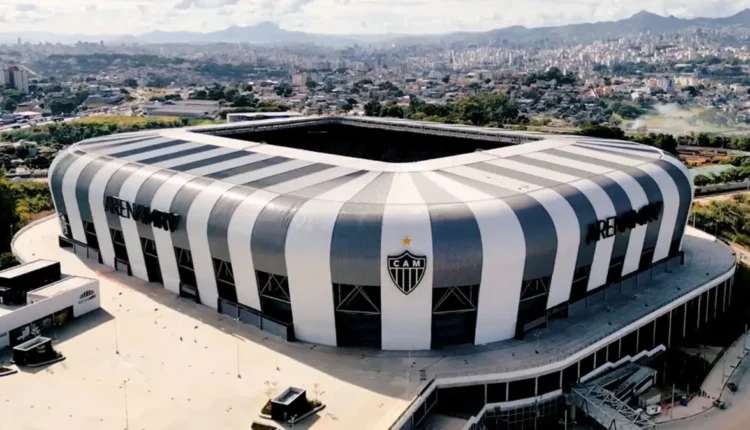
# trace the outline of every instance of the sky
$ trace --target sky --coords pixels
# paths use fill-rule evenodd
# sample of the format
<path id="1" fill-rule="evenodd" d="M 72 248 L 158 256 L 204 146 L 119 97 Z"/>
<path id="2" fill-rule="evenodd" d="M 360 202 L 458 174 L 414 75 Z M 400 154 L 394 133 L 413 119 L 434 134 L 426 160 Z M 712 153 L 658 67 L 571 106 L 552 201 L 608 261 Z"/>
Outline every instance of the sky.
<path id="1" fill-rule="evenodd" d="M 750 0 L 146 0 L 0 0 L 0 33 L 31 32 L 48 32 L 66 34 L 140 34 L 155 30 L 208 32 L 235 26 L 251 25 L 268 20 L 287 30 L 333 34 L 372 34 L 395 33 L 424 34 L 457 31 L 483 31 L 515 25 L 534 27 L 622 19 L 642 10 L 684 18 L 728 16 L 750 6 Z"/>

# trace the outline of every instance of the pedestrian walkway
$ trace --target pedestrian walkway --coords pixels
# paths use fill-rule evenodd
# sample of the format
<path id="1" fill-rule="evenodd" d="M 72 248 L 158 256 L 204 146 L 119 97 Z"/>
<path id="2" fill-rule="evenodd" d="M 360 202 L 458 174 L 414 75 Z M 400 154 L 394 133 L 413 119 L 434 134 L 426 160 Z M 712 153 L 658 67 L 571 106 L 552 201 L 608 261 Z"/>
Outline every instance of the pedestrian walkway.
<path id="1" fill-rule="evenodd" d="M 653 421 L 660 423 L 687 418 L 703 412 L 713 407 L 713 401 L 721 398 L 726 389 L 726 385 L 732 376 L 734 369 L 738 366 L 745 356 L 750 346 L 750 333 L 745 333 L 733 343 L 710 371 L 701 386 L 704 395 L 695 397 L 689 402 L 688 406 L 683 407 L 676 401 L 675 406 L 665 408 L 660 416 L 654 418 Z"/>

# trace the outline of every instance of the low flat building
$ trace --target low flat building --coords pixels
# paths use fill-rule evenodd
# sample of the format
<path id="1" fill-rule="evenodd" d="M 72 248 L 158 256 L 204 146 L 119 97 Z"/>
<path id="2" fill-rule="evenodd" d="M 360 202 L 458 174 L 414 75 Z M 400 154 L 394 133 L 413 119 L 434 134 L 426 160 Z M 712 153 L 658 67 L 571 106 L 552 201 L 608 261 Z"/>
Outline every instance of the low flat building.
<path id="1" fill-rule="evenodd" d="M 185 101 L 179 101 L 162 103 L 156 102 L 152 104 L 144 105 L 142 108 L 144 116 L 167 116 L 185 118 L 195 118 L 210 119 L 215 117 L 220 107 L 219 102 L 199 100 L 189 100 Z"/>
<path id="2" fill-rule="evenodd" d="M 49 332 L 75 318 L 100 308 L 99 280 L 75 276 L 60 275 L 58 270 L 57 279 L 45 285 L 27 292 L 25 303 L 18 305 L 0 305 L 0 349 L 10 346 L 15 346 Z M 33 276 L 38 272 L 46 272 L 50 262 L 42 260 L 39 260 L 2 271 L 0 275 L 7 275 L 6 278 L 17 278 L 19 275 L 48 280 L 48 273 Z"/>

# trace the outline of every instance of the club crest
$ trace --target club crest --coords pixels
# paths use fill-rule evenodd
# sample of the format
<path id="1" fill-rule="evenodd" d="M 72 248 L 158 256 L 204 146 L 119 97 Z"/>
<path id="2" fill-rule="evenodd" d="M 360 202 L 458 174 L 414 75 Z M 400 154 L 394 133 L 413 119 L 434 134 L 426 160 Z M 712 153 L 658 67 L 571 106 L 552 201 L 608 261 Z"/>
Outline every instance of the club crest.
<path id="1" fill-rule="evenodd" d="M 387 260 L 389 274 L 394 284 L 406 295 L 410 294 L 420 283 L 425 273 L 427 260 L 426 256 L 416 256 L 405 250 L 403 253 L 397 256 L 389 256 Z"/>

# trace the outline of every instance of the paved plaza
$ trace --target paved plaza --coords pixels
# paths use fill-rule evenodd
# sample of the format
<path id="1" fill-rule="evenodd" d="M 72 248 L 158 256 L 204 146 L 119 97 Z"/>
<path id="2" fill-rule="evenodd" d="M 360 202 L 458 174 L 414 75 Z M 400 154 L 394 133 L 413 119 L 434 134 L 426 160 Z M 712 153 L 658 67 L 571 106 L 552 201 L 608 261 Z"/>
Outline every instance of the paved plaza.
<path id="1" fill-rule="evenodd" d="M 126 428 L 126 408 L 130 429 L 227 429 L 248 429 L 268 397 L 291 385 L 307 389 L 309 397 L 320 399 L 328 407 L 294 428 L 335 429 L 380 429 L 389 427 L 418 391 L 418 380 L 406 383 L 408 355 L 390 365 L 394 372 L 379 375 L 377 367 L 366 358 L 352 354 L 332 361 L 330 351 L 317 353 L 315 346 L 299 343 L 286 343 L 246 325 L 237 330 L 235 321 L 219 315 L 213 310 L 181 299 L 157 285 L 145 283 L 89 261 L 82 262 L 73 254 L 57 247 L 58 223 L 53 219 L 26 230 L 15 242 L 16 251 L 23 259 L 47 258 L 61 261 L 63 273 L 90 276 L 99 275 L 103 309 L 62 329 L 54 346 L 67 357 L 66 361 L 42 369 L 26 370 L 0 380 L 0 430 L 54 429 L 109 430 Z M 127 380 L 127 393 L 122 385 Z"/>
<path id="2" fill-rule="evenodd" d="M 21 232 L 14 242 L 15 252 L 25 260 L 44 258 L 62 261 L 63 273 L 100 278 L 103 309 L 64 328 L 57 335 L 56 347 L 68 360 L 37 371 L 23 371 L 0 380 L 0 413 L 3 417 L 1 430 L 65 428 L 76 429 L 118 429 L 129 423 L 129 429 L 248 429 L 266 400 L 290 385 L 308 389 L 308 397 L 320 399 L 327 407 L 295 428 L 336 429 L 383 429 L 392 424 L 426 383 L 419 378 L 419 370 L 425 370 L 427 378 L 476 377 L 498 372 L 523 372 L 535 367 L 554 366 L 557 361 L 590 348 L 622 328 L 733 268 L 734 258 L 728 247 L 691 228 L 685 240 L 686 265 L 671 273 L 658 275 L 636 294 L 607 304 L 619 309 L 615 314 L 595 309 L 585 316 L 554 321 L 549 329 L 541 330 L 540 338 L 523 341 L 512 340 L 481 347 L 465 347 L 408 353 L 319 346 L 299 342 L 287 343 L 247 325 L 240 324 L 207 308 L 179 298 L 156 284 L 149 284 L 90 261 L 84 261 L 57 246 L 58 222 L 51 218 Z"/>

